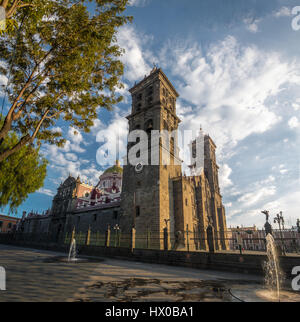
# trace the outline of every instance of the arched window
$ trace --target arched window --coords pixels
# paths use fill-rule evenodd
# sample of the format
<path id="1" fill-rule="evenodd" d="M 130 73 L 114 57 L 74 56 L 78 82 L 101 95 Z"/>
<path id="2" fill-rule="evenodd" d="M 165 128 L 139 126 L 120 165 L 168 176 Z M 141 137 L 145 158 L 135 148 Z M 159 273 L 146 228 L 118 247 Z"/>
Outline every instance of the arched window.
<path id="1" fill-rule="evenodd" d="M 142 106 L 142 105 L 143 104 L 139 103 L 136 108 L 136 111 L 139 112 L 141 110 Z"/>
<path id="2" fill-rule="evenodd" d="M 151 132 L 153 129 L 153 122 L 152 120 L 148 120 L 145 124 L 145 130 L 148 135 L 148 137 L 152 138 L 151 137 Z"/>
<path id="3" fill-rule="evenodd" d="M 136 206 L 136 217 L 139 217 L 140 215 L 140 206 Z"/>
<path id="4" fill-rule="evenodd" d="M 170 153 L 173 154 L 174 154 L 174 139 L 175 138 L 171 137 L 170 142 Z"/>

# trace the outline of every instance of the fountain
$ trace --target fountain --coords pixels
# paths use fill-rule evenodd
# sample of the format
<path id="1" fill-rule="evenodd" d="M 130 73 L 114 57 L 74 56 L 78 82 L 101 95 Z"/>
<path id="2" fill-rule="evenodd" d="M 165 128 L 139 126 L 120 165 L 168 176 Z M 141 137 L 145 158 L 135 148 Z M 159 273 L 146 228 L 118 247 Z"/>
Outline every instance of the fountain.
<path id="1" fill-rule="evenodd" d="M 267 253 L 268 261 L 266 261 L 264 266 L 265 272 L 265 283 L 270 292 L 268 297 L 269 297 L 279 302 L 280 302 L 280 293 L 281 285 L 283 281 L 283 275 L 280 269 L 279 264 L 278 255 L 277 253 L 275 240 L 271 234 L 268 234 L 266 238 L 267 248 Z"/>
<path id="2" fill-rule="evenodd" d="M 76 241 L 74 237 L 71 242 L 70 249 L 69 248 L 68 262 L 73 262 L 77 260 L 76 255 L 77 255 L 76 250 Z"/>

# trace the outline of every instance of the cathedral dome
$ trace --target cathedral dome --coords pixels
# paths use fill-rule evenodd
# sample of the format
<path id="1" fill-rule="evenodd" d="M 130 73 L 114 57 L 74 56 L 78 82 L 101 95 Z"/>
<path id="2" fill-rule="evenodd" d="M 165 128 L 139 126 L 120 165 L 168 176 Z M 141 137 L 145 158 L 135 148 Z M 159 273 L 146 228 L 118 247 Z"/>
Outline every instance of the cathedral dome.
<path id="1" fill-rule="evenodd" d="M 120 165 L 120 164 L 119 160 L 117 160 L 115 165 L 114 166 L 107 169 L 104 173 L 105 174 L 115 173 L 119 173 L 121 174 L 123 173 L 123 169 Z"/>

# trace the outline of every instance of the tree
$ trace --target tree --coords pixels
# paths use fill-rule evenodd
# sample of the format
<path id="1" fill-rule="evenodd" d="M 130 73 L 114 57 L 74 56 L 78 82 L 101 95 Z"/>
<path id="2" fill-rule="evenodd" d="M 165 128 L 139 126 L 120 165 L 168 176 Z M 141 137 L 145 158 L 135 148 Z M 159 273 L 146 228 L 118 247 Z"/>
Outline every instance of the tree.
<path id="1" fill-rule="evenodd" d="M 9 205 L 11 211 L 15 211 L 20 204 L 27 198 L 29 194 L 34 192 L 43 186 L 44 180 L 46 176 L 47 160 L 43 158 L 39 155 L 39 149 L 32 146 L 24 146 L 12 156 L 8 157 L 6 161 L 0 162 L 0 208 Z M 19 140 L 16 134 L 12 132 L 9 132 L 0 148 L 0 153 L 5 149 L 15 145 Z"/>
<path id="2" fill-rule="evenodd" d="M 40 0 L 0 0 L 0 6 L 4 9 L 6 24 L 5 22 L 6 28 L 4 31 L 0 29 L 0 34 L 4 32 L 8 32 L 16 28 L 17 28 L 18 24 L 16 19 L 14 17 L 22 10 L 26 8 L 31 7 L 32 9 L 35 8 L 34 10 L 31 10 L 30 14 L 33 15 L 40 13 L 43 13 L 44 9 L 43 11 L 44 4 L 48 3 L 50 1 Z"/>
<path id="3" fill-rule="evenodd" d="M 120 80 L 123 73 L 123 65 L 119 59 L 124 52 L 116 43 L 116 33 L 118 28 L 132 19 L 123 15 L 128 0 L 97 0 L 95 13 L 92 17 L 83 1 L 58 0 L 54 1 L 42 1 L 43 9 L 39 16 L 29 13 L 38 8 L 29 6 L 15 16 L 20 27 L 0 36 L 0 72 L 10 78 L 7 91 L 10 104 L 3 125 L 0 130 L 0 146 L 11 129 L 21 137 L 14 146 L 10 146 L 0 151 L 0 162 L 17 152 L 25 146 L 37 143 L 45 142 L 62 146 L 65 142 L 60 133 L 51 131 L 51 127 L 60 119 L 69 122 L 70 126 L 89 132 L 90 128 L 97 117 L 97 111 L 99 107 L 111 110 L 113 106 L 122 100 L 122 96 L 118 95 L 118 89 L 123 87 Z"/>
<path id="4" fill-rule="evenodd" d="M 32 3 L 36 4 L 36 2 L 31 0 L 26 1 L 18 0 L 4 0 L 0 1 L 0 6 L 1 6 L 5 9 L 6 19 L 11 19 L 18 9 L 31 6 L 34 4 Z"/>

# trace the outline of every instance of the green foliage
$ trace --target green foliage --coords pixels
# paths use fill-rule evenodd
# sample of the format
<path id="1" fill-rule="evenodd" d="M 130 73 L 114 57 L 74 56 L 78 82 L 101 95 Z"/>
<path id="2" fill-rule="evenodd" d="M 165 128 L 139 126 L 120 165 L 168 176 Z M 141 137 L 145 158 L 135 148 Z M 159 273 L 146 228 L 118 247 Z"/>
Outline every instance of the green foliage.
<path id="1" fill-rule="evenodd" d="M 16 211 L 17 207 L 27 198 L 29 194 L 34 192 L 43 186 L 44 180 L 46 176 L 47 160 L 39 156 L 39 150 L 31 146 L 25 146 L 12 156 L 8 157 L 6 161 L 0 162 L 0 208 L 9 205 L 11 211 Z M 13 146 L 18 142 L 18 136 L 14 133 L 10 132 L 0 147 L 0 152 L 5 148 Z"/>
<path id="2" fill-rule="evenodd" d="M 45 142 L 62 146 L 65 142 L 60 133 L 54 133 L 49 130 L 60 119 L 69 122 L 71 126 L 88 132 L 97 116 L 98 108 L 112 109 L 114 105 L 121 101 L 122 97 L 117 94 L 117 90 L 123 87 L 120 80 L 123 73 L 123 65 L 119 60 L 124 51 L 117 45 L 116 36 L 117 29 L 132 19 L 122 14 L 126 7 L 128 0 L 98 0 L 94 15 L 90 15 L 84 1 L 60 0 L 55 1 L 45 0 L 31 0 L 32 6 L 25 7 L 16 12 L 14 18 L 18 23 L 19 28 L 13 28 L 0 37 L 0 60 L 2 64 L 0 68 L 0 74 L 8 76 L 11 65 L 10 84 L 8 91 L 8 97 L 11 104 L 4 125 L 0 131 L 0 143 L 12 128 L 20 137 L 20 141 L 8 151 L 0 152 L 0 161 L 6 158 L 23 146 L 30 144 L 36 139 L 40 142 Z"/>

